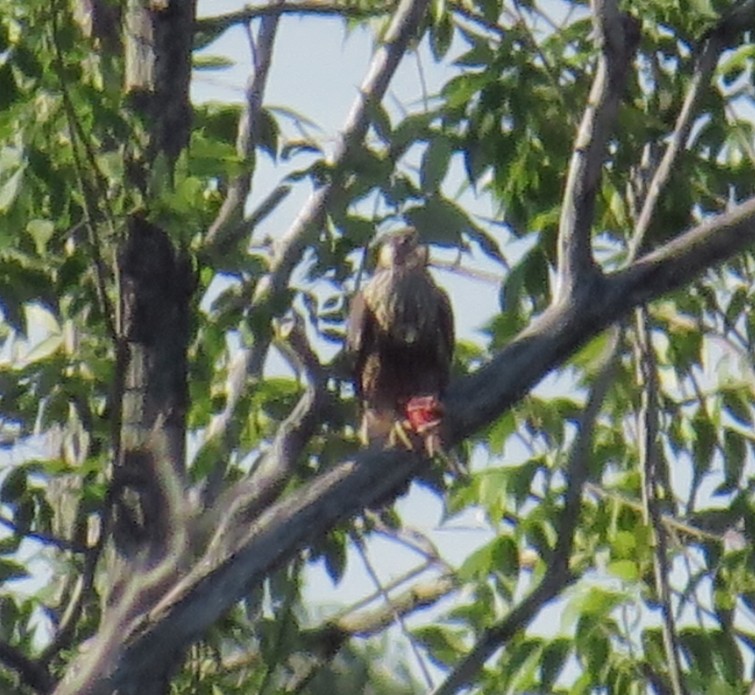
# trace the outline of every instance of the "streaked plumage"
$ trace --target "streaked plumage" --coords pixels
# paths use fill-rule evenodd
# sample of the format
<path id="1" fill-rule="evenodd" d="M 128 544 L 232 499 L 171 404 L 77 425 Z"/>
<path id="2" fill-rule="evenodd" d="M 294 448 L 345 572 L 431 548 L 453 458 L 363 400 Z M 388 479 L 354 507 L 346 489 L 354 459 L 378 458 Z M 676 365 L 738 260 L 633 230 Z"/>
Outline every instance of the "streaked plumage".
<path id="1" fill-rule="evenodd" d="M 415 229 L 406 229 L 389 235 L 381 246 L 378 266 L 373 277 L 352 302 L 348 330 L 348 346 L 355 356 L 355 387 L 362 406 L 362 436 L 367 443 L 385 443 L 389 439 L 392 428 L 408 419 L 413 423 L 426 421 L 437 427 L 440 408 L 439 403 L 448 383 L 454 343 L 453 315 L 448 297 L 435 283 L 427 269 L 427 248 L 420 245 Z"/>

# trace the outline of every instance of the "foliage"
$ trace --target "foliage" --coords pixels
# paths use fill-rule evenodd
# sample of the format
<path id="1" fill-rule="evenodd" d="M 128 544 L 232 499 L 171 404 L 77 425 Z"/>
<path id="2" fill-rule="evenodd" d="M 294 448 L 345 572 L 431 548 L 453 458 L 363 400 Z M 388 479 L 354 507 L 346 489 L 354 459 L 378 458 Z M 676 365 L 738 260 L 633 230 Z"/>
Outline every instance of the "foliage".
<path id="1" fill-rule="evenodd" d="M 333 157 L 307 116 L 266 105 L 195 103 L 189 143 L 176 159 L 154 150 L 154 125 L 124 84 L 123 50 L 72 11 L 74 3 L 4 0 L 0 29 L 0 520 L 7 532 L 0 540 L 0 690 L 41 691 L 70 673 L 80 645 L 105 631 L 114 582 L 110 519 L 120 444 L 123 297 L 118 264 L 129 218 L 143 212 L 191 262 L 196 287 L 191 298 L 187 354 L 186 475 L 190 566 L 199 565 L 211 536 L 230 516 L 235 485 L 264 478 L 266 458 L 315 390 L 318 408 L 306 411 L 305 442 L 270 496 L 293 500 L 335 464 L 358 452 L 353 401 L 340 351 L 348 299 L 369 262 L 367 250 L 379 229 L 410 222 L 441 257 L 457 251 L 463 265 L 500 269 L 499 310 L 476 341 L 462 335 L 456 354 L 457 377 L 476 371 L 554 302 L 566 174 L 600 52 L 585 3 L 498 2 L 434 3 L 415 36 L 447 73 L 440 92 L 399 110 L 369 102 L 364 143 L 348 134 Z M 331 530 L 282 560 L 191 648 L 172 678 L 173 693 L 409 692 L 427 689 L 419 666 L 410 673 L 383 643 L 362 648 L 356 637 L 373 636 L 395 621 L 423 664 L 441 679 L 501 625 L 512 629 L 501 650 L 472 676 L 477 692 L 747 692 L 755 648 L 754 461 L 754 258 L 749 250 L 728 260 L 581 345 L 548 379 L 456 448 L 470 475 L 424 474 L 443 506 L 445 525 L 478 514 L 486 531 L 456 567 L 450 567 L 426 538 L 420 541 L 423 576 L 454 575 L 424 602 L 415 576 L 390 590 L 396 601 L 407 590 L 406 615 L 456 590 L 454 600 L 435 608 L 433 622 L 410 630 L 392 613 L 357 631 L 360 604 L 319 623 L 303 596 L 308 568 L 321 561 L 336 585 L 377 534 L 408 542 L 396 510 L 334 520 Z M 592 248 L 603 271 L 617 271 L 695 224 L 755 195 L 752 20 L 721 30 L 731 2 L 675 3 L 646 0 L 629 9 L 641 23 L 641 40 L 611 135 L 594 205 Z M 565 579 L 539 621 L 504 622 L 547 574 L 559 548 L 571 478 L 570 460 L 583 435 L 590 436 L 580 511 Z M 258 231 L 296 187 L 328 197 L 309 228 L 264 244 Z M 685 140 L 644 230 L 641 215 L 689 94 L 704 82 Z M 272 21 L 239 12 L 196 24 L 195 49 L 212 48 L 226 29 L 248 19 L 260 48 L 276 33 Z M 245 216 L 243 198 L 228 215 L 229 190 L 247 192 L 264 157 L 280 175 L 275 192 Z M 357 2 L 333 8 L 351 26 L 369 21 L 380 38 L 398 11 L 383 4 Z M 599 415 L 589 422 L 584 406 L 612 364 Z M 700 59 L 712 37 L 723 42 L 707 81 Z M 227 60 L 200 54 L 195 70 L 223 70 Z M 493 201 L 497 220 L 473 213 L 468 201 Z M 24 593 L 16 581 L 31 574 L 52 579 Z M 284 359 L 282 368 L 262 370 L 271 345 Z M 255 86 L 264 96 L 264 57 L 259 53 Z M 251 146 L 236 135 L 252 122 Z"/>

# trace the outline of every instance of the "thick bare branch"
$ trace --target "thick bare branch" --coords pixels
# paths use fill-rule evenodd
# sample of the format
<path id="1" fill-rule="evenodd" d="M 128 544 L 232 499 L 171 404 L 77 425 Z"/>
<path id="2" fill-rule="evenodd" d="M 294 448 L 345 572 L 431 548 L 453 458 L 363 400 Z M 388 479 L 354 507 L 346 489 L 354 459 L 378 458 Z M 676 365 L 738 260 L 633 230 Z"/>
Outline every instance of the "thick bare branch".
<path id="1" fill-rule="evenodd" d="M 492 420 L 508 408 L 555 366 L 566 358 L 578 347 L 612 323 L 624 317 L 628 310 L 688 283 L 707 269 L 755 245 L 755 197 L 746 202 L 699 225 L 624 269 L 604 278 L 598 277 L 578 285 L 568 305 L 555 304 L 548 309 L 505 348 L 483 369 L 452 386 L 446 400 L 453 417 L 449 418 L 450 431 L 443 441 L 456 442 Z"/>
<path id="2" fill-rule="evenodd" d="M 570 297 L 577 283 L 594 270 L 591 239 L 595 200 L 599 185 L 607 145 L 626 83 L 627 75 L 639 41 L 639 28 L 637 20 L 619 12 L 617 0 L 593 0 L 593 13 L 595 32 L 601 52 L 587 105 L 575 140 L 574 149 L 568 172 L 559 225 L 558 260 L 558 298 L 565 300 Z"/>
<path id="3" fill-rule="evenodd" d="M 422 461 L 406 452 L 368 450 L 327 470 L 295 493 L 274 503 L 245 528 L 234 548 L 222 553 L 210 552 L 147 613 L 119 626 L 108 638 L 118 643 L 97 645 L 74 666 L 76 677 L 58 689 L 55 695 L 108 693 L 154 671 L 165 660 L 202 635 L 236 600 L 314 539 L 321 537 L 338 523 L 393 498 L 422 467 Z M 755 198 L 740 206 L 697 227 L 620 272 L 598 280 L 593 286 L 581 286 L 570 304 L 555 304 L 479 372 L 453 385 L 446 404 L 450 425 L 447 440 L 451 445 L 485 426 L 509 407 L 548 372 L 601 330 L 622 318 L 633 307 L 682 286 L 709 267 L 755 244 Z M 551 566 L 562 569 L 552 571 L 533 593 L 510 614 L 507 624 L 496 636 L 499 641 L 529 620 L 534 611 L 558 593 L 570 578 L 562 560 L 554 557 Z M 210 550 L 223 550 L 223 543 Z"/>

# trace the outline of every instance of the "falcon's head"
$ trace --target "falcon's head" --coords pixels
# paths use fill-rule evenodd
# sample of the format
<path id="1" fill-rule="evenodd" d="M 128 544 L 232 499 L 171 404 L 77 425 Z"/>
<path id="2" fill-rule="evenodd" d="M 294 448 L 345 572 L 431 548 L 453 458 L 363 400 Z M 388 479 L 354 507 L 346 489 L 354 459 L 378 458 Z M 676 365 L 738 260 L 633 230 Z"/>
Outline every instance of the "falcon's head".
<path id="1" fill-rule="evenodd" d="M 378 269 L 425 267 L 428 260 L 428 248 L 420 243 L 419 236 L 416 230 L 412 228 L 407 228 L 388 234 L 381 243 L 378 258 Z"/>

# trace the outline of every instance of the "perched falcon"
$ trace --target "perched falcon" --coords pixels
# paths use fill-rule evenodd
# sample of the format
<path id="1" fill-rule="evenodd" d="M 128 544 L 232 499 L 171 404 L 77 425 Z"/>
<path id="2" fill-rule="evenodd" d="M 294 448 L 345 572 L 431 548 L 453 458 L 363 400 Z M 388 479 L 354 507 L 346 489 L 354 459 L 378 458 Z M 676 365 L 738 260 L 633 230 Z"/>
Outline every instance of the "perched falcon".
<path id="1" fill-rule="evenodd" d="M 362 407 L 361 437 L 368 444 L 393 445 L 397 436 L 408 446 L 414 447 L 420 442 L 431 456 L 440 450 L 439 428 L 442 415 L 442 398 L 448 382 L 454 343 L 454 327 L 452 310 L 447 294 L 436 285 L 427 269 L 428 248 L 420 244 L 416 230 L 409 228 L 392 233 L 381 243 L 376 271 L 365 287 L 352 301 L 348 323 L 347 344 L 355 359 L 355 388 Z"/>

